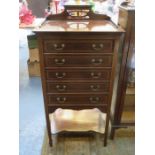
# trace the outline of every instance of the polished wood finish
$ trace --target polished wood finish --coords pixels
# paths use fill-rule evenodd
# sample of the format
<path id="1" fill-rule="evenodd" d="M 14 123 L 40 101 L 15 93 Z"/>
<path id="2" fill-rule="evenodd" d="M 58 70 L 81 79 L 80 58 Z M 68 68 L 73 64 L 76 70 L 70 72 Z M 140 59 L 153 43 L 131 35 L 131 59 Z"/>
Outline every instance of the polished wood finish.
<path id="1" fill-rule="evenodd" d="M 60 104 L 60 107 L 62 103 L 63 104 L 67 106 L 67 104 L 78 104 L 76 105 L 83 104 L 92 104 L 96 105 L 100 104 L 103 105 L 101 104 L 107 105 L 108 100 L 108 96 L 110 95 L 101 93 L 99 94 L 93 94 L 95 93 L 91 94 L 91 93 L 86 94 L 80 93 L 82 94 L 68 94 L 60 93 L 62 94 L 58 93 L 60 94 L 53 94 L 47 95 L 48 99 L 48 104 Z"/>
<path id="2" fill-rule="evenodd" d="M 45 49 L 45 53 L 76 53 L 76 52 L 79 53 L 79 51 L 83 53 L 93 53 L 94 51 L 100 53 L 102 52 L 107 53 L 112 53 L 113 47 L 113 40 L 94 40 L 88 38 L 88 40 L 82 39 L 77 42 L 76 40 L 72 39 L 66 37 L 66 40 L 64 39 L 59 38 L 58 40 L 47 40 L 44 42 L 45 46 L 44 44 Z M 95 39 L 95 37 L 93 38 Z"/>
<path id="3" fill-rule="evenodd" d="M 83 81 L 84 80 L 92 80 L 90 81 L 99 80 L 109 80 L 111 76 L 111 68 L 93 68 L 89 69 L 87 68 L 83 69 L 83 68 L 78 69 L 68 68 L 62 68 L 61 66 L 61 69 L 58 67 L 56 68 L 49 69 L 44 72 L 46 72 L 46 76 L 47 80 L 60 81 L 64 81 L 79 80 Z"/>
<path id="4" fill-rule="evenodd" d="M 96 55 L 92 54 L 80 54 L 76 55 L 73 53 L 74 54 L 69 54 L 65 55 L 61 54 L 55 55 L 45 55 L 45 64 L 46 68 L 49 67 L 59 67 L 57 66 L 66 67 L 93 67 L 91 66 L 97 67 L 95 66 L 102 67 L 111 67 L 112 65 L 112 55 L 104 55 L 98 54 L 100 55 L 94 54 Z"/>
<path id="5" fill-rule="evenodd" d="M 119 77 L 118 84 L 117 92 L 115 109 L 113 114 L 111 114 L 111 118 L 112 126 L 110 134 L 110 138 L 113 139 L 115 134 L 115 129 L 117 129 L 123 127 L 134 126 L 135 123 L 130 121 L 131 122 L 124 121 L 120 121 L 124 119 L 122 117 L 124 116 L 123 111 L 125 108 L 125 97 L 128 92 L 127 89 L 127 83 L 129 72 L 130 65 L 132 56 L 134 52 L 135 44 L 135 11 L 134 7 L 126 6 L 120 6 L 119 23 L 119 25 L 125 29 L 126 31 L 126 32 L 122 46 L 122 52 L 123 50 Z M 131 112 L 131 114 L 134 115 L 134 112 Z M 131 117 L 134 118 L 134 116 Z M 129 115 L 128 116 L 129 118 Z"/>
<path id="6" fill-rule="evenodd" d="M 120 27 L 116 27 L 115 24 L 106 20 L 105 21 L 103 20 L 95 21 L 95 19 L 93 20 L 90 19 L 89 21 L 85 20 L 81 21 L 81 20 L 63 21 L 64 20 L 45 21 L 45 23 L 40 27 L 36 28 L 36 30 L 35 31 L 39 32 L 38 33 L 43 31 L 46 32 L 56 32 L 54 33 L 61 32 L 76 32 L 74 33 L 80 32 L 84 33 L 89 32 L 103 32 L 103 30 L 105 34 L 108 33 L 108 36 L 111 32 L 113 37 L 114 34 L 112 33 L 116 33 L 117 34 L 122 32 L 123 31 Z M 89 39 L 88 37 L 87 39 Z M 108 39 L 107 37 L 106 39 Z"/>
<path id="7" fill-rule="evenodd" d="M 78 82 L 74 83 L 68 82 L 47 82 L 47 93 L 70 93 L 74 92 L 79 93 L 86 93 L 93 92 L 91 93 L 102 92 L 109 92 L 110 86 L 110 82 L 106 82 L 100 81 L 102 82 Z"/>
<path id="8" fill-rule="evenodd" d="M 58 108 L 70 109 L 77 110 L 97 108 L 102 112 L 106 113 L 106 124 L 104 137 L 104 146 L 106 146 L 107 142 L 108 127 L 112 93 L 113 87 L 113 82 L 115 75 L 115 68 L 117 61 L 117 56 L 119 45 L 119 41 L 121 36 L 124 31 L 113 23 L 110 18 L 105 15 L 96 15 L 90 10 L 90 6 L 66 6 L 65 10 L 62 14 L 56 15 L 50 15 L 42 25 L 42 26 L 35 29 L 34 31 L 37 35 L 39 43 L 39 47 L 41 63 L 41 74 L 43 90 L 45 108 L 47 125 L 49 140 L 50 145 L 52 146 L 51 131 L 50 121 L 49 118 L 49 114 L 54 112 Z M 72 18 L 67 12 L 68 9 L 77 9 L 82 10 L 88 10 L 88 14 L 89 18 L 85 19 L 80 17 Z"/>

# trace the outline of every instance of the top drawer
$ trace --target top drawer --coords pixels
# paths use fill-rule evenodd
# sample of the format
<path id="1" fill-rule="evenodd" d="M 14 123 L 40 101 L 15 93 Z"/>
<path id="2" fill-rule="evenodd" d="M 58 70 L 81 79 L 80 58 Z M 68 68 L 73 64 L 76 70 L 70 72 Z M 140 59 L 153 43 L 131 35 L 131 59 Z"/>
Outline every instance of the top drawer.
<path id="1" fill-rule="evenodd" d="M 80 53 L 112 53 L 113 47 L 113 40 L 73 40 L 45 40 L 44 43 L 44 53 L 75 53 L 75 52 Z"/>

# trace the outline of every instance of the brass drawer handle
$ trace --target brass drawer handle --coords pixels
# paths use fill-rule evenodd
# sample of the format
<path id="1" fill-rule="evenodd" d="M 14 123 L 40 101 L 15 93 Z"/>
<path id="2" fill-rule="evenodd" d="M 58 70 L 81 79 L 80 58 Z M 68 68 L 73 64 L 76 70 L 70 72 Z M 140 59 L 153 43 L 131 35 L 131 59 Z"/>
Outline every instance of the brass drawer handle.
<path id="1" fill-rule="evenodd" d="M 55 64 L 60 65 L 66 64 L 65 63 L 66 60 L 63 58 L 61 59 L 54 59 L 55 63 Z"/>
<path id="2" fill-rule="evenodd" d="M 66 101 L 66 97 L 57 97 L 56 100 L 60 103 L 64 103 Z"/>
<path id="3" fill-rule="evenodd" d="M 91 90 L 94 91 L 98 91 L 100 89 L 100 85 L 90 85 Z"/>
<path id="4" fill-rule="evenodd" d="M 59 51 L 64 49 L 65 45 L 66 44 L 60 44 L 60 46 L 57 44 L 52 45 L 54 46 L 55 50 Z"/>
<path id="5" fill-rule="evenodd" d="M 89 99 L 91 103 L 99 103 L 100 98 L 98 97 L 90 97 Z"/>
<path id="6" fill-rule="evenodd" d="M 97 46 L 96 44 L 92 44 L 92 48 L 97 51 L 102 50 L 104 46 L 102 43 Z"/>
<path id="7" fill-rule="evenodd" d="M 64 78 L 66 75 L 66 73 L 62 72 L 64 73 L 58 73 L 57 71 L 56 76 L 58 78 Z"/>
<path id="8" fill-rule="evenodd" d="M 92 78 L 100 78 L 101 77 L 101 73 L 99 72 L 100 73 L 96 73 L 92 72 L 91 75 Z"/>
<path id="9" fill-rule="evenodd" d="M 93 59 L 91 60 L 92 64 L 97 65 L 98 65 L 103 63 L 103 59 L 99 58 L 101 59 L 96 60 L 98 59 Z"/>
<path id="10" fill-rule="evenodd" d="M 65 91 L 66 89 L 66 85 L 56 85 L 56 89 L 59 91 Z"/>

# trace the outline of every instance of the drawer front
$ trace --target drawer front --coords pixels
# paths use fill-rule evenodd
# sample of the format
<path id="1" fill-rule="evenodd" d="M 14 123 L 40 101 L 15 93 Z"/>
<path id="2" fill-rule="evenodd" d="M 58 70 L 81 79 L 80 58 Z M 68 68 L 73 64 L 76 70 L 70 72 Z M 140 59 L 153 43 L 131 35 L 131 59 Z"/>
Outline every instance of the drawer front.
<path id="1" fill-rule="evenodd" d="M 47 53 L 61 53 L 65 52 L 76 53 L 76 52 L 81 53 L 93 52 L 98 53 L 104 52 L 105 53 L 111 53 L 113 48 L 113 40 L 90 40 L 84 39 L 86 40 L 74 40 L 76 41 L 70 40 L 48 40 L 44 41 L 44 52 Z"/>
<path id="2" fill-rule="evenodd" d="M 49 55 L 45 55 L 45 66 L 48 67 L 64 66 L 65 67 L 78 67 L 76 66 L 81 67 L 81 66 L 84 67 L 97 67 L 95 66 L 102 67 L 111 67 L 112 65 L 112 55 L 100 55 L 102 54 L 98 55 L 78 55 L 72 54 L 65 56 L 67 55 L 55 55 L 47 54 Z"/>
<path id="3" fill-rule="evenodd" d="M 90 104 L 94 105 L 99 104 L 103 104 L 107 105 L 108 103 L 108 94 L 96 94 L 98 95 L 91 94 L 87 95 L 83 94 L 68 94 L 70 95 L 66 94 L 68 95 L 64 94 L 51 94 L 53 95 L 48 95 L 49 104 L 78 104 L 76 105 L 81 104 Z"/>
<path id="4" fill-rule="evenodd" d="M 80 82 L 82 83 L 75 82 L 77 83 L 61 82 L 58 83 L 54 82 L 47 82 L 47 92 L 50 93 L 73 93 L 88 92 L 108 92 L 109 90 L 109 82 L 98 83 Z"/>
<path id="5" fill-rule="evenodd" d="M 109 69 L 61 69 L 60 68 L 56 69 L 46 70 L 46 74 L 47 80 L 110 80 L 111 74 L 111 70 Z"/>

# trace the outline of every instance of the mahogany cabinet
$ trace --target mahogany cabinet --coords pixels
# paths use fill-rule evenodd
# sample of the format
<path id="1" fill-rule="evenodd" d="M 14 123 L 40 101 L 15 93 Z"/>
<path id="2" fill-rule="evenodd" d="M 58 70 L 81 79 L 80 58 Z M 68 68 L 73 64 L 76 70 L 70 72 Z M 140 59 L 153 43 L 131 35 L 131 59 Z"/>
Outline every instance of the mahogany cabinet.
<path id="1" fill-rule="evenodd" d="M 95 14 L 92 12 L 91 5 L 65 5 L 65 10 L 61 14 L 49 15 L 41 27 L 36 28 L 34 31 L 38 38 L 40 55 L 41 71 L 41 75 L 45 108 L 47 127 L 49 139 L 49 143 L 52 147 L 51 130 L 49 114 L 54 112 L 57 108 L 79 110 L 97 108 L 102 112 L 106 113 L 104 140 L 105 147 L 107 143 L 107 137 L 112 93 L 113 87 L 113 81 L 115 74 L 115 67 L 117 63 L 117 56 L 120 38 L 124 32 L 124 30 L 115 25 L 108 16 Z"/>
<path id="2" fill-rule="evenodd" d="M 118 24 L 126 31 L 125 36 L 122 43 L 122 50 L 121 54 L 122 59 L 120 61 L 120 71 L 118 77 L 117 91 L 116 95 L 115 106 L 111 106 L 113 107 L 111 111 L 111 118 L 112 126 L 110 135 L 111 139 L 113 139 L 115 134 L 115 129 L 124 128 L 131 126 L 134 126 L 135 122 L 135 11 L 134 7 L 129 6 L 125 5 L 126 6 L 120 6 L 119 16 L 118 20 Z"/>

